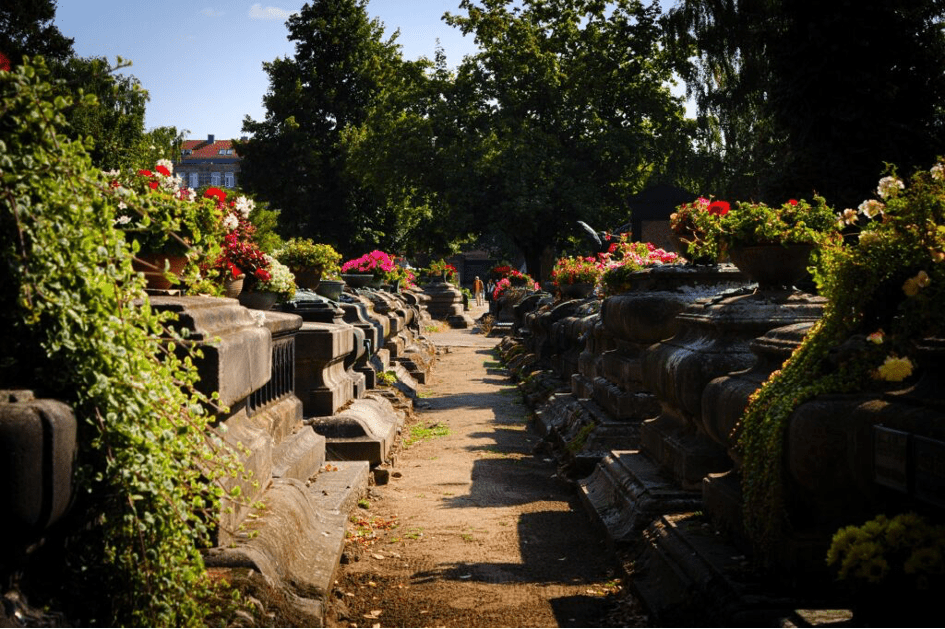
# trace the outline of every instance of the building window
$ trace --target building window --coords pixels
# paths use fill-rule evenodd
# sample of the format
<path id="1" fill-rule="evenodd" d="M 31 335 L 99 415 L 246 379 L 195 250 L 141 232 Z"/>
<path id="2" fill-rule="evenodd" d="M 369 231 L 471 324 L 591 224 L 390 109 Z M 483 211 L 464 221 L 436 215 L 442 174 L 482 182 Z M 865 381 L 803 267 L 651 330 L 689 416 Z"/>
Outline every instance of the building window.
<path id="1" fill-rule="evenodd" d="M 235 177 L 233 172 L 224 172 L 225 181 L 224 185 L 228 188 L 232 188 L 235 187 Z"/>
<path id="2" fill-rule="evenodd" d="M 189 176 L 189 187 L 193 189 L 199 188 L 199 172 L 192 172 Z"/>
<path id="3" fill-rule="evenodd" d="M 211 175 L 211 185 L 214 186 L 220 186 L 221 180 L 221 174 L 218 172 L 212 172 Z"/>

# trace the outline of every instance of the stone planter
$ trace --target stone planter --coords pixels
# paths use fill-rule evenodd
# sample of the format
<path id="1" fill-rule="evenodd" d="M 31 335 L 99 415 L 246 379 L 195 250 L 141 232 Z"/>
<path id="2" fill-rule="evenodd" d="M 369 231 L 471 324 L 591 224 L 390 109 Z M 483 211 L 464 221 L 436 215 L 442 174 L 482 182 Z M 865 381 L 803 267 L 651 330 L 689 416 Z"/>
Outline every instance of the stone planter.
<path id="1" fill-rule="evenodd" d="M 340 299 L 345 283 L 344 281 L 336 280 L 322 280 L 314 292 L 333 301 L 337 301 Z"/>
<path id="2" fill-rule="evenodd" d="M 253 291 L 249 292 L 242 292 L 238 297 L 240 304 L 247 308 L 259 310 L 269 310 L 274 306 L 278 299 L 278 295 L 276 293 L 264 291 Z"/>
<path id="3" fill-rule="evenodd" d="M 579 282 L 581 283 L 563 284 L 558 287 L 563 297 L 569 299 L 583 299 L 588 297 L 593 293 L 595 285 L 589 282 Z"/>
<path id="4" fill-rule="evenodd" d="M 342 274 L 341 277 L 344 282 L 349 286 L 353 288 L 363 288 L 369 286 L 374 278 L 373 274 L 362 274 Z"/>
<path id="5" fill-rule="evenodd" d="M 757 282 L 760 290 L 791 288 L 795 282 L 804 277 L 813 247 L 808 244 L 787 245 L 769 244 L 766 245 L 734 247 L 729 250 L 730 259 L 751 281 Z"/>

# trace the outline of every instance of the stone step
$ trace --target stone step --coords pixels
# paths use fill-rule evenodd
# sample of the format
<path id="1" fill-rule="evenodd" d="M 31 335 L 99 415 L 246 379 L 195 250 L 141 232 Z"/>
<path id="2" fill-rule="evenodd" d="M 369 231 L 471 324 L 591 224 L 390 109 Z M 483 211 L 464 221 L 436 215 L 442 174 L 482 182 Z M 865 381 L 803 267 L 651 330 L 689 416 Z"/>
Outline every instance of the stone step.
<path id="1" fill-rule="evenodd" d="M 304 426 L 282 441 L 274 450 L 272 476 L 276 478 L 293 478 L 304 481 L 314 476 L 324 464 L 325 458 L 325 437 L 317 433 L 309 426 Z"/>
<path id="2" fill-rule="evenodd" d="M 320 434 L 326 437 L 326 456 L 329 461 L 367 461 L 373 466 L 379 465 L 386 461 L 405 418 L 403 413 L 395 409 L 387 399 L 380 395 L 369 393 L 363 399 L 353 400 L 350 405 L 333 415 L 326 417 L 316 417 L 305 420 Z"/>
<path id="3" fill-rule="evenodd" d="M 817 588 L 805 583 L 790 589 L 783 584 L 769 586 L 751 570 L 751 560 L 739 551 L 699 513 L 681 513 L 659 517 L 645 532 L 639 549 L 632 561 L 624 566 L 634 591 L 644 604 L 656 626 L 813 626 L 847 620 L 852 616 L 839 601 L 826 598 L 831 588 Z"/>
<path id="4" fill-rule="evenodd" d="M 642 531 L 663 514 L 693 511 L 701 508 L 701 493 L 682 490 L 670 479 L 663 475 L 659 470 L 646 456 L 635 450 L 627 451 L 614 451 L 600 462 L 591 475 L 579 482 L 579 495 L 593 521 L 600 525 L 614 546 L 626 546 L 637 542 Z"/>
<path id="5" fill-rule="evenodd" d="M 292 478 L 275 478 L 262 496 L 265 507 L 247 519 L 245 529 L 236 533 L 232 547 L 210 549 L 204 554 L 205 563 L 209 568 L 247 569 L 260 573 L 270 585 L 284 593 L 286 602 L 308 618 L 320 619 L 323 625 L 326 607 L 344 546 L 346 521 L 350 512 L 367 490 L 369 468 L 365 461 L 329 464 L 307 482 Z"/>

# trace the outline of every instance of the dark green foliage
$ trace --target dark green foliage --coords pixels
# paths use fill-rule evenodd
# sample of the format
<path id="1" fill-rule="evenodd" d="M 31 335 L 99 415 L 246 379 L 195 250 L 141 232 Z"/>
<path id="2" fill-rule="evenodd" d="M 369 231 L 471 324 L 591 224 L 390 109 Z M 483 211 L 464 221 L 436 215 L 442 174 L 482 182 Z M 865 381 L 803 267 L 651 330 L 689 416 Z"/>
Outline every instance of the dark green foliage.
<path id="1" fill-rule="evenodd" d="M 209 610 L 203 599 L 211 591 L 197 547 L 209 541 L 209 530 L 223 493 L 217 483 L 231 458 L 210 442 L 210 402 L 192 389 L 197 377 L 189 351 L 181 361 L 173 350 L 188 343 L 171 329 L 172 317 L 152 312 L 139 276 L 132 270 L 129 244 L 114 224 L 118 202 L 108 179 L 93 165 L 82 145 L 59 132 L 71 103 L 51 86 L 42 59 L 0 74 L 0 298 L 0 382 L 4 388 L 42 388 L 41 394 L 70 402 L 80 420 L 77 497 L 68 520 L 49 538 L 40 555 L 50 561 L 42 576 L 42 592 L 58 591 L 56 600 L 30 601 L 65 611 L 69 619 L 83 624 L 173 626 L 202 624 Z M 135 197 L 125 197 L 129 206 L 138 206 Z"/>
<path id="2" fill-rule="evenodd" d="M 670 11 L 668 23 L 680 53 L 694 52 L 693 61 L 680 69 L 700 109 L 703 135 L 719 158 L 709 166 L 718 184 L 703 193 L 779 204 L 791 197 L 820 195 L 839 208 L 854 206 L 867 194 L 884 163 L 896 163 L 905 169 L 928 163 L 945 150 L 942 113 L 945 102 L 945 34 L 942 29 L 945 6 L 943 0 L 894 0 L 877 4 L 842 0 L 826 5 L 809 0 L 741 0 L 737 2 L 682 1 Z"/>
<path id="3" fill-rule="evenodd" d="M 253 137 L 236 145 L 242 160 L 245 186 L 281 212 L 280 223 L 285 236 L 301 236 L 332 245 L 349 256 L 383 239 L 383 201 L 348 173 L 342 138 L 346 130 L 363 124 L 385 81 L 400 61 L 399 52 L 392 39 L 384 41 L 382 24 L 368 18 L 364 0 L 314 0 L 288 20 L 289 39 L 297 44 L 294 59 L 282 58 L 263 64 L 270 77 L 270 89 L 263 99 L 268 112 L 264 121 L 245 120 L 243 129 Z"/>
<path id="4" fill-rule="evenodd" d="M 681 102 L 669 93 L 672 61 L 661 46 L 662 35 L 657 22 L 658 8 L 630 0 L 607 4 L 589 0 L 527 0 L 514 7 L 504 0 L 485 0 L 481 6 L 468 0 L 459 4 L 468 14 L 447 16 L 448 22 L 476 38 L 482 52 L 464 62 L 455 81 L 456 125 L 463 135 L 456 138 L 454 162 L 465 160 L 461 185 L 452 185 L 446 193 L 461 211 L 474 216 L 477 228 L 502 230 L 524 253 L 529 272 L 538 276 L 541 250 L 574 231 L 578 219 L 594 224 L 614 225 L 625 222 L 631 213 L 626 198 L 658 179 L 672 179 L 673 164 L 690 151 Z"/>
<path id="5" fill-rule="evenodd" d="M 53 23 L 55 16 L 56 4 L 55 0 L 5 0 L 0 6 L 0 51 L 8 57 L 13 65 L 19 65 L 24 55 L 32 56 L 41 55 L 51 60 L 64 61 L 73 55 L 73 39 L 65 37 Z"/>

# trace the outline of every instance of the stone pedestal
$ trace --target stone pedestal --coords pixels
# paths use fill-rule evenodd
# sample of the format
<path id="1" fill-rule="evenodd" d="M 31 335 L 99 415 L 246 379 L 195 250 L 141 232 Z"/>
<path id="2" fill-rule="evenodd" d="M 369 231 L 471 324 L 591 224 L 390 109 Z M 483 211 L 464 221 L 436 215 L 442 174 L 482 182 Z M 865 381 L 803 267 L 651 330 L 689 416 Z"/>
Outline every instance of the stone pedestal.
<path id="1" fill-rule="evenodd" d="M 424 287 L 424 293 L 430 298 L 426 308 L 433 319 L 446 321 L 452 328 L 461 329 L 473 327 L 474 323 L 470 317 L 464 313 L 462 292 L 447 282 L 440 281 L 429 284 Z"/>

